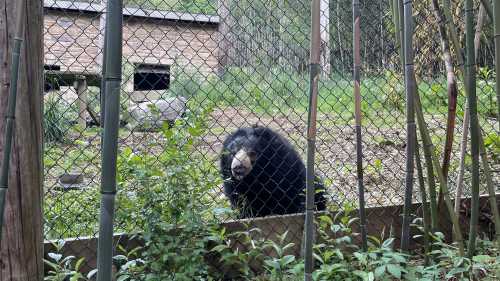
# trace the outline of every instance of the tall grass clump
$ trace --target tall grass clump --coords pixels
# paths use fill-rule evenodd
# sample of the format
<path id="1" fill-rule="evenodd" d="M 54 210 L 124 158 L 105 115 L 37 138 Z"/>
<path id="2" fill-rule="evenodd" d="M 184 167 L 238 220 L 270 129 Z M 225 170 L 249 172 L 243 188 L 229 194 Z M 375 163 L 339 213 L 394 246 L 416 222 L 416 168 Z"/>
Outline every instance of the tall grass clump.
<path id="1" fill-rule="evenodd" d="M 66 111 L 61 104 L 59 98 L 51 96 L 45 101 L 44 110 L 44 118 L 43 122 L 44 128 L 44 138 L 46 142 L 62 142 L 66 139 L 66 135 L 70 125 L 68 121 L 64 118 Z"/>

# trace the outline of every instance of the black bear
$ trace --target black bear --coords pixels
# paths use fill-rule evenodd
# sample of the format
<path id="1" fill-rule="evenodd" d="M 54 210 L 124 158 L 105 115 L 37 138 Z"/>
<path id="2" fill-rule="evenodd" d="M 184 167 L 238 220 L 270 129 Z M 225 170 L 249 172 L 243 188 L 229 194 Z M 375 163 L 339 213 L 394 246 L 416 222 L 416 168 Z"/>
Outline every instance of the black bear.
<path id="1" fill-rule="evenodd" d="M 227 137 L 223 144 L 220 165 L 221 175 L 224 180 L 224 193 L 229 199 L 232 208 L 239 210 L 239 217 L 244 218 L 299 213 L 305 211 L 306 168 L 298 153 L 288 141 L 277 133 L 266 127 L 254 126 L 250 128 L 241 128 Z M 315 194 L 316 210 L 325 210 L 324 186 L 316 176 L 315 185 Z"/>

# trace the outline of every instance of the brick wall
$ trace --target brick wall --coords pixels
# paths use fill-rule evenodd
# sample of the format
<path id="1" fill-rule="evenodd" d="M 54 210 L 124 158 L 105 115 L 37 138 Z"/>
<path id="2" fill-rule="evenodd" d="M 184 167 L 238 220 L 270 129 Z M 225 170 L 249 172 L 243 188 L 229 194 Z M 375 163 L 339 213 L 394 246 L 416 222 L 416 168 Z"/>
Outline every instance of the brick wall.
<path id="1" fill-rule="evenodd" d="M 218 63 L 216 54 L 217 42 L 217 25 L 191 23 L 189 22 L 160 20 L 156 19 L 127 17 L 124 20 L 123 34 L 124 76 L 125 91 L 131 93 L 133 89 L 133 65 L 137 63 L 162 64 L 171 65 L 171 80 L 181 73 L 198 73 L 205 76 L 215 71 Z M 60 66 L 62 71 L 99 72 L 99 63 L 101 50 L 99 46 L 100 35 L 99 28 L 100 14 L 96 13 L 76 11 L 65 11 L 46 9 L 44 23 L 45 64 Z"/>

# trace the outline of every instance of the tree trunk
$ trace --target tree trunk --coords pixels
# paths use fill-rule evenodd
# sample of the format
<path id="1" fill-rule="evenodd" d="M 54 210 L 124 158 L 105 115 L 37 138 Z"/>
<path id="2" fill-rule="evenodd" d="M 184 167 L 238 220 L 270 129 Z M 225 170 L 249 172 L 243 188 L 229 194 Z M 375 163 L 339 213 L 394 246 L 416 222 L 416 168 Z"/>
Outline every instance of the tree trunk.
<path id="1" fill-rule="evenodd" d="M 15 126 L 10 168 L 9 187 L 7 194 L 2 241 L 0 247 L 0 281 L 7 281 L 42 280 L 43 276 L 42 203 L 42 121 L 43 57 L 42 33 L 43 25 L 43 12 L 41 0 L 27 1 L 24 40 L 21 52 Z M 3 133 L 5 128 L 5 118 L 10 77 L 10 70 L 13 35 L 16 27 L 14 23 L 18 0 L 1 0 L 2 5 L 0 17 L 0 54 L 1 64 L 0 73 L 0 132 Z M 0 146 L 0 154 L 3 153 L 3 142 Z"/>

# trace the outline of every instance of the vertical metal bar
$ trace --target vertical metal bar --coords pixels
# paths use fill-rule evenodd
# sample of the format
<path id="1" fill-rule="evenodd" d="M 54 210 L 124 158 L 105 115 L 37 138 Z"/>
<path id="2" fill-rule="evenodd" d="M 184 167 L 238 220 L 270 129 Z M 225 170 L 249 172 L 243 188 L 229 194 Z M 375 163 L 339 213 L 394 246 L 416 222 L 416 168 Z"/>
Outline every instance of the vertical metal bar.
<path id="1" fill-rule="evenodd" d="M 474 29 L 473 25 L 474 15 L 474 6 L 472 0 L 465 0 L 466 32 L 466 76 L 468 91 L 468 102 L 470 117 L 471 148 L 472 162 L 472 196 L 471 215 L 468 246 L 468 255 L 471 259 L 475 251 L 475 246 L 477 231 L 479 204 L 479 125 L 477 113 L 476 82 L 475 54 L 474 53 Z"/>
<path id="2" fill-rule="evenodd" d="M 355 119 L 356 141 L 356 152 L 357 156 L 356 160 L 357 168 L 357 179 L 359 202 L 360 234 L 361 232 L 362 246 L 363 251 L 367 251 L 367 241 L 366 224 L 365 207 L 363 173 L 362 135 L 361 128 L 361 116 L 362 118 L 361 107 L 360 80 L 361 61 L 360 50 L 360 38 L 361 34 L 360 25 L 361 16 L 360 11 L 360 4 L 359 0 L 352 0 L 353 24 L 353 44 L 354 48 L 353 63 L 354 63 L 353 70 L 354 86 L 355 108 Z"/>
<path id="3" fill-rule="evenodd" d="M 320 0 L 312 0 L 311 11 L 311 35 L 310 58 L 310 83 L 309 102 L 308 117 L 307 140 L 307 155 L 306 178 L 306 203 L 305 226 L 305 280 L 308 281 L 312 280 L 312 274 L 314 270 L 313 250 L 314 232 L 314 199 L 315 195 L 314 174 L 314 159 L 316 135 L 317 106 L 318 86 L 321 69 L 320 68 Z"/>
<path id="4" fill-rule="evenodd" d="M 416 138 L 415 111 L 414 99 L 416 89 L 413 59 L 413 46 L 412 42 L 413 34 L 412 7 L 412 0 L 406 0 L 404 3 L 404 37 L 405 73 L 406 108 L 407 129 L 406 164 L 405 192 L 405 196 L 402 227 L 401 246 L 402 251 L 407 251 L 409 247 L 411 217 L 410 217 L 413 189 L 415 144 Z"/>
<path id="5" fill-rule="evenodd" d="M 109 0 L 107 4 L 107 11 L 105 52 L 106 56 L 105 69 L 106 70 L 104 88 L 106 95 L 104 129 L 102 149 L 101 201 L 99 237 L 98 240 L 98 281 L 111 281 L 112 273 L 113 237 L 113 227 L 116 187 L 116 175 L 117 145 L 119 126 L 119 109 L 122 63 L 122 28 L 123 22 L 122 9 L 123 5 L 122 0 Z"/>
<path id="6" fill-rule="evenodd" d="M 22 0 L 18 2 L 17 12 L 16 31 L 14 37 L 14 41 L 12 53 L 10 85 L 7 109 L 7 113 L 5 117 L 4 150 L 0 173 L 0 241 L 1 243 L 3 221 L 4 217 L 4 211 L 8 186 L 9 171 L 10 165 L 10 157 L 12 149 L 13 132 L 15 117 L 17 90 L 19 71 L 20 53 L 23 41 L 24 24 L 26 7 L 26 2 Z"/>
<path id="7" fill-rule="evenodd" d="M 500 133 L 500 1 L 494 0 L 493 3 L 493 15 L 494 31 L 495 53 L 495 64 L 496 82 L 495 86 L 497 98 L 497 103 L 498 123 L 497 121 L 498 126 L 498 130 Z"/>

